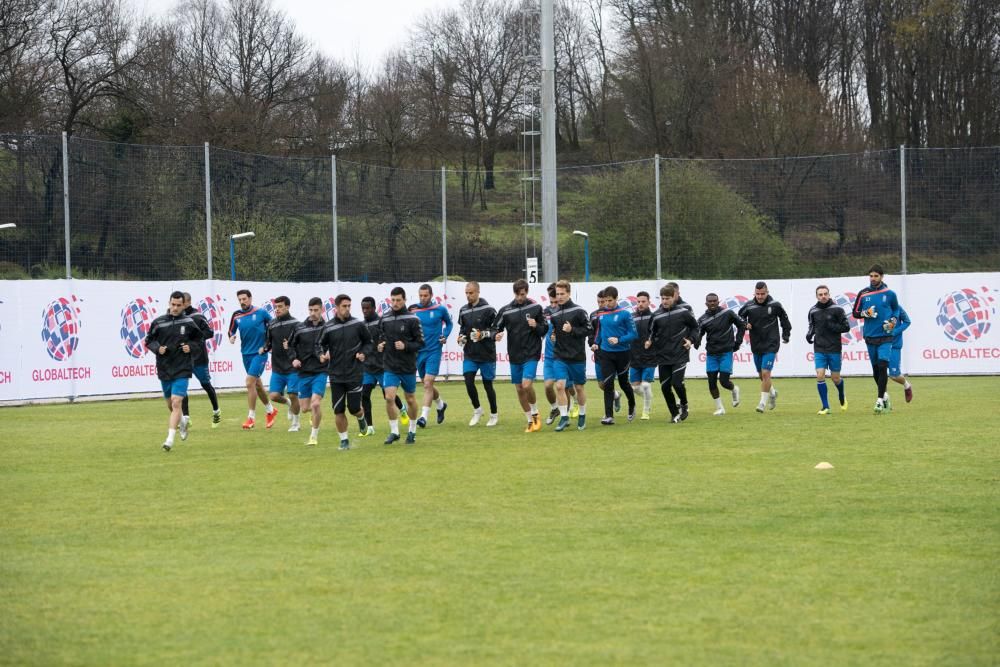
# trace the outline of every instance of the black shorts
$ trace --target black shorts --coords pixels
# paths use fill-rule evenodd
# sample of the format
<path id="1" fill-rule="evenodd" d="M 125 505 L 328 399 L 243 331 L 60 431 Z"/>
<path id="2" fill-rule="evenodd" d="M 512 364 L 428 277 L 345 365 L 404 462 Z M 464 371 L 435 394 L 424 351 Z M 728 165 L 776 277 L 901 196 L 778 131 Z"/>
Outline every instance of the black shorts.
<path id="1" fill-rule="evenodd" d="M 339 383 L 330 381 L 332 407 L 335 414 L 344 414 L 346 410 L 353 414 L 358 414 L 361 410 L 361 403 L 363 386 L 359 383 Z"/>
<path id="2" fill-rule="evenodd" d="M 613 381 L 615 377 L 628 372 L 631 360 L 631 354 L 629 350 L 614 352 L 599 350 L 595 360 L 599 364 L 602 377 L 598 377 L 598 381 L 603 384 L 608 381 Z"/>

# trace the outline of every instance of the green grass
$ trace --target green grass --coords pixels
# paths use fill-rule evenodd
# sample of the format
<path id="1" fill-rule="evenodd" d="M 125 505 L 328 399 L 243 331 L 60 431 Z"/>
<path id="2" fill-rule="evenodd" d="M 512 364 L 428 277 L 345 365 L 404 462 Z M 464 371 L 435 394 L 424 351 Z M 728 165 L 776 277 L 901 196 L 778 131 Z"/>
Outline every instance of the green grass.
<path id="1" fill-rule="evenodd" d="M 916 378 L 916 400 L 881 418 L 870 414 L 871 379 L 848 378 L 849 412 L 819 418 L 813 381 L 780 379 L 777 411 L 754 414 L 753 381 L 741 380 L 747 403 L 716 419 L 703 380 L 690 380 L 693 416 L 679 427 L 664 423 L 665 408 L 658 396 L 653 421 L 601 428 L 595 395 L 588 430 L 525 435 L 510 385 L 500 383 L 502 423 L 496 430 L 467 428 L 468 404 L 460 384 L 446 385 L 449 420 L 419 432 L 417 447 L 382 447 L 386 419 L 378 411 L 379 436 L 340 454 L 329 413 L 318 448 L 304 448 L 305 433 L 286 434 L 283 415 L 274 431 L 240 432 L 244 409 L 240 395 L 224 396 L 224 428 L 210 431 L 206 399 L 193 397 L 193 435 L 168 455 L 160 450 L 167 414 L 159 400 L 6 408 L 0 442 L 0 662 L 8 664 L 492 664 L 987 665 L 1000 657 L 999 411 L 997 378 Z M 834 463 L 832 472 L 812 469 L 819 460 Z"/>

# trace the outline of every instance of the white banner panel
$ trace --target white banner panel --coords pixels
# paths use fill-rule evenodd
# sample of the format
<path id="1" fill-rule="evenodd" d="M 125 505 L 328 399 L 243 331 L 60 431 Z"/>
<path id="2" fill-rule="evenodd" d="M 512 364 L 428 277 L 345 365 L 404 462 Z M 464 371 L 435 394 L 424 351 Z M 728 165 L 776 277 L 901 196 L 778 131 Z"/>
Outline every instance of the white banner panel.
<path id="1" fill-rule="evenodd" d="M 238 342 L 232 346 L 225 335 L 232 313 L 239 308 L 235 290 L 244 287 L 253 291 L 255 304 L 271 309 L 271 300 L 281 294 L 290 297 L 294 316 L 305 318 L 308 299 L 316 295 L 324 301 L 328 318 L 332 313 L 334 296 L 342 292 L 352 296 L 354 314 L 360 317 L 360 301 L 363 296 L 374 296 L 381 312 L 388 308 L 389 284 L 362 283 L 231 283 L 224 281 L 131 282 L 112 281 L 58 280 L 50 281 L 0 281 L 0 401 L 159 391 L 154 357 L 141 345 L 151 320 L 166 311 L 169 293 L 176 289 L 192 293 L 194 303 L 208 319 L 217 333 L 211 345 L 210 368 L 216 387 L 243 387 L 244 375 Z M 886 277 L 913 322 L 904 336 L 903 371 L 912 374 L 1000 374 L 1000 327 L 997 320 L 1000 272 Z M 828 285 L 837 303 L 849 311 L 857 291 L 867 284 L 867 278 L 768 280 L 771 295 L 785 306 L 793 325 L 791 344 L 782 347 L 775 369 L 775 376 L 813 376 L 812 349 L 805 341 L 806 314 L 815 301 L 814 288 L 821 283 Z M 681 296 L 702 314 L 705 294 L 715 291 L 726 306 L 734 309 L 753 296 L 754 281 L 691 281 L 681 283 Z M 868 375 L 870 371 L 866 347 L 860 335 L 860 324 L 851 320 L 854 328 L 844 336 L 844 374 Z M 656 306 L 660 284 L 654 281 L 617 282 L 622 307 L 634 309 L 636 291 L 647 290 Z M 455 320 L 464 299 L 464 283 L 433 284 L 436 300 L 446 305 Z M 445 375 L 461 375 L 462 353 L 453 333 L 445 347 L 441 373 Z M 480 295 L 498 309 L 513 298 L 510 284 L 483 283 Z M 590 310 L 596 308 L 595 295 L 604 285 L 576 284 L 573 291 L 574 301 Z M 736 356 L 735 377 L 755 376 L 748 344 Z M 704 376 L 704 352 L 694 350 L 687 376 Z M 498 343 L 498 375 L 510 374 L 505 340 Z M 549 303 L 542 284 L 532 284 L 529 297 L 545 305 Z M 404 284 L 410 304 L 416 301 L 417 284 Z"/>

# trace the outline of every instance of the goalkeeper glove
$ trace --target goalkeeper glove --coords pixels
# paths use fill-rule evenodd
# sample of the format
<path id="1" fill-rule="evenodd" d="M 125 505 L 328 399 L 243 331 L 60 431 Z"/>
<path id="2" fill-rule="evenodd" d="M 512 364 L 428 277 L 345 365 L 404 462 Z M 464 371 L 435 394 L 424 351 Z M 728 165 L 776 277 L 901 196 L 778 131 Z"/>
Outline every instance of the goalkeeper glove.
<path id="1" fill-rule="evenodd" d="M 875 306 L 871 306 L 865 310 L 861 312 L 863 318 L 875 318 L 877 315 Z"/>
<path id="2" fill-rule="evenodd" d="M 882 326 L 884 333 L 891 333 L 894 329 L 896 325 L 897 321 L 895 316 L 884 321 Z"/>

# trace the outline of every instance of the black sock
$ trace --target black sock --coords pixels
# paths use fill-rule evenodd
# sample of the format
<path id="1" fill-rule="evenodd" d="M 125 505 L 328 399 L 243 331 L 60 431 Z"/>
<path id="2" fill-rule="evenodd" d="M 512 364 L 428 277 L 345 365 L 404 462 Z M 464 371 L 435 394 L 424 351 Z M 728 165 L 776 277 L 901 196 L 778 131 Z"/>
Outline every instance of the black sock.
<path id="1" fill-rule="evenodd" d="M 491 414 L 497 414 L 498 410 L 495 389 L 494 389 L 492 380 L 483 380 L 483 385 L 489 402 Z"/>
<path id="2" fill-rule="evenodd" d="M 213 386 L 209 383 L 203 383 L 201 386 L 205 391 L 209 398 L 212 406 L 213 411 L 218 411 L 219 405 L 216 391 Z"/>
<path id="3" fill-rule="evenodd" d="M 188 401 L 188 397 L 184 396 L 182 400 L 182 416 L 189 416 Z"/>
<path id="4" fill-rule="evenodd" d="M 480 403 L 477 388 L 476 390 L 475 382 L 476 372 L 464 373 L 464 375 L 466 390 L 474 409 L 480 409 Z"/>
<path id="5" fill-rule="evenodd" d="M 716 399 L 720 397 L 720 394 L 718 388 L 718 378 L 719 374 L 717 371 L 708 372 L 708 382 L 710 394 L 713 399 Z"/>
<path id="6" fill-rule="evenodd" d="M 375 386 L 370 384 L 364 384 L 362 391 L 362 411 L 367 424 L 372 425 L 372 411 L 371 394 Z"/>

